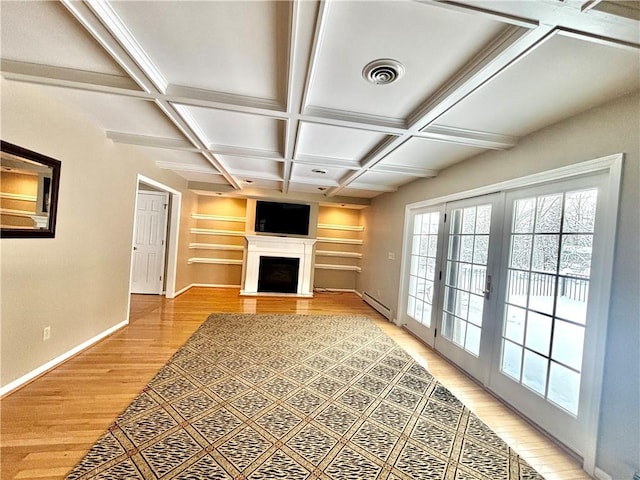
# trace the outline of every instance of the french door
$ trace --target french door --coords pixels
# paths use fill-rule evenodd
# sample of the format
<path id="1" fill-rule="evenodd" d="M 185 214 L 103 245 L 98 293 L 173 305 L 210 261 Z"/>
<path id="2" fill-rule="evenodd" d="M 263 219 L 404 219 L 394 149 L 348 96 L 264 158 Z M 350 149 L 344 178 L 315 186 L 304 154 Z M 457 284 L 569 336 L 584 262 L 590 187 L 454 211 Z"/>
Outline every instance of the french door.
<path id="1" fill-rule="evenodd" d="M 437 309 L 437 299 L 439 295 L 439 276 L 440 262 L 439 257 L 442 247 L 442 239 L 439 233 L 442 229 L 444 215 L 443 208 L 439 207 L 421 209 L 413 213 L 411 220 L 412 225 L 410 240 L 411 245 L 408 261 L 409 270 L 407 300 L 406 308 L 402 317 L 408 329 L 429 345 L 433 346 L 434 342 L 436 327 L 434 320 Z"/>
<path id="2" fill-rule="evenodd" d="M 600 310 L 597 287 L 603 280 L 598 268 L 592 269 L 592 259 L 604 257 L 600 236 L 604 234 L 601 203 L 606 175 L 593 175 L 530 187 L 522 188 L 414 210 L 410 220 L 410 252 L 405 258 L 405 316 L 401 317 L 408 328 L 446 357 L 578 454 L 583 454 L 586 435 L 586 418 L 594 413 L 590 409 L 594 374 L 582 360 L 598 352 L 602 341 L 595 332 L 602 332 L 601 319 L 592 313 Z"/>
<path id="3" fill-rule="evenodd" d="M 583 400 L 591 394 L 583 378 L 583 361 L 585 337 L 596 318 L 589 318 L 588 311 L 592 277 L 592 262 L 596 232 L 596 216 L 600 186 L 600 177 L 583 179 L 508 193 L 506 199 L 504 244 L 509 246 L 502 259 L 499 316 L 501 320 L 494 350 L 494 359 L 489 388 L 576 452 L 582 455 L 585 437 Z"/>
<path id="4" fill-rule="evenodd" d="M 440 274 L 442 287 L 437 316 L 438 331 L 434 344 L 437 350 L 484 384 L 487 378 L 491 361 L 492 341 L 492 315 L 495 308 L 494 287 L 499 250 L 501 230 L 500 219 L 501 214 L 500 195 L 495 194 L 452 203 L 446 205 L 443 235 L 442 265 Z"/>

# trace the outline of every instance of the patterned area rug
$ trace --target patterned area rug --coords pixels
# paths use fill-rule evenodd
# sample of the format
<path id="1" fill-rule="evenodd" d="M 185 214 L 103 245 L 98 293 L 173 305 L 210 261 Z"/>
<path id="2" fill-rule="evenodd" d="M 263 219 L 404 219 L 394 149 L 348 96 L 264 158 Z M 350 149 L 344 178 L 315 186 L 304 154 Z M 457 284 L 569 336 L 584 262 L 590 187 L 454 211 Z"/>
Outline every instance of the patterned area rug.
<path id="1" fill-rule="evenodd" d="M 465 480 L 538 479 L 543 478 L 368 318 L 360 316 L 213 314 L 166 364 L 67 477 L 71 479 L 160 479 L 267 480 L 275 479 L 307 480 L 406 480 L 429 479 Z"/>

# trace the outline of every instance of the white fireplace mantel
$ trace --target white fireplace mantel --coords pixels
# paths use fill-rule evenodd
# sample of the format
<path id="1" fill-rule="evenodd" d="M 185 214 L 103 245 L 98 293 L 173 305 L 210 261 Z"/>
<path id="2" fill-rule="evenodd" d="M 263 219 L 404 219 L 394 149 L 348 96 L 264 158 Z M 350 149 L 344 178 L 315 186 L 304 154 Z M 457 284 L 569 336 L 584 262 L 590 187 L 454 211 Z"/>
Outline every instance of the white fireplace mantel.
<path id="1" fill-rule="evenodd" d="M 313 297 L 312 275 L 313 271 L 313 249 L 317 239 L 258 235 L 245 235 L 247 246 L 244 269 L 243 287 L 240 292 L 241 295 L 259 295 L 258 288 L 258 279 L 260 260 L 262 256 L 274 257 L 295 258 L 299 259 L 298 284 L 295 296 L 308 297 Z"/>

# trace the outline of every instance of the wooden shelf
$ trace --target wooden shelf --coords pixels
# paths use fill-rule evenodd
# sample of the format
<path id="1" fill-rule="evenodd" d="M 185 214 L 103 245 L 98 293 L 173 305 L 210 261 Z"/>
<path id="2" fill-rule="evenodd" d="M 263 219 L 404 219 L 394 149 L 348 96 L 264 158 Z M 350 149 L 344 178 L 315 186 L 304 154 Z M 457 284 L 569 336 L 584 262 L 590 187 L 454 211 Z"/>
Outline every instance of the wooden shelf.
<path id="1" fill-rule="evenodd" d="M 338 230 L 347 231 L 353 231 L 360 232 L 364 231 L 364 227 L 359 225 L 348 225 L 328 224 L 324 224 L 320 223 L 317 225 L 318 229 Z"/>
<path id="2" fill-rule="evenodd" d="M 242 265 L 244 260 L 240 259 L 231 259 L 209 258 L 205 258 L 196 257 L 188 259 L 188 264 L 215 264 L 238 265 Z"/>
<path id="3" fill-rule="evenodd" d="M 336 270 L 349 271 L 354 271 L 360 273 L 361 271 L 361 267 L 352 265 L 348 265 L 326 264 L 320 264 L 316 263 L 313 268 L 320 269 Z"/>
<path id="4" fill-rule="evenodd" d="M 190 249 L 216 250 L 240 251 L 244 250 L 244 246 L 240 245 L 227 245 L 223 244 L 201 243 L 190 243 L 189 246 Z"/>
<path id="5" fill-rule="evenodd" d="M 194 228 L 190 228 L 190 232 L 194 234 L 208 235 L 229 236 L 240 236 L 245 237 L 245 231 L 235 230 L 220 230 L 216 229 Z"/>
<path id="6" fill-rule="evenodd" d="M 317 237 L 317 242 L 322 243 L 326 243 L 347 244 L 362 245 L 364 240 L 360 239 L 337 238 L 329 237 Z"/>
<path id="7" fill-rule="evenodd" d="M 230 216 L 218 215 L 213 215 L 193 213 L 190 216 L 194 219 L 200 220 L 219 221 L 230 222 L 245 223 L 246 219 L 245 217 Z"/>
<path id="8" fill-rule="evenodd" d="M 362 259 L 362 253 L 354 252 L 342 251 L 320 250 L 316 250 L 316 256 L 335 257 L 342 257 Z"/>

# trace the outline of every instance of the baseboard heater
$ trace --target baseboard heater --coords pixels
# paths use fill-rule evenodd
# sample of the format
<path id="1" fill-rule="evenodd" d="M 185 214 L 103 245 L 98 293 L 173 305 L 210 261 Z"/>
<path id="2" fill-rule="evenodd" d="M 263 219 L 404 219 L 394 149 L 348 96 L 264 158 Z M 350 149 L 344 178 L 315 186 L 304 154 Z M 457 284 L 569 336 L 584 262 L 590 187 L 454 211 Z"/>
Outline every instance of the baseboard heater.
<path id="1" fill-rule="evenodd" d="M 390 321 L 392 321 L 392 311 L 386 306 L 381 303 L 367 292 L 364 292 L 362 296 L 363 300 L 371 306 L 377 311 Z"/>

